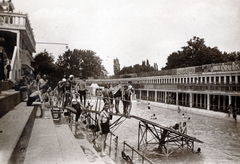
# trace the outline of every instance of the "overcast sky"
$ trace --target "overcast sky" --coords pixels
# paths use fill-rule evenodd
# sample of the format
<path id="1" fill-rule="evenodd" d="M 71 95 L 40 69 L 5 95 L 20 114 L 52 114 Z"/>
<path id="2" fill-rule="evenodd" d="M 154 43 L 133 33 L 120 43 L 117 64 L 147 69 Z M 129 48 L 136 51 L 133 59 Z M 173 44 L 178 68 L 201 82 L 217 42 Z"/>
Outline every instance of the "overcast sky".
<path id="1" fill-rule="evenodd" d="M 103 64 L 109 73 L 113 75 L 113 59 L 118 57 L 121 67 L 137 64 L 141 64 L 143 60 L 148 59 L 151 65 L 156 62 L 160 68 L 164 67 L 167 61 L 167 57 L 173 52 L 180 50 L 182 46 L 186 46 L 188 40 L 195 36 L 205 39 L 205 45 L 212 47 L 217 46 L 219 50 L 229 52 L 240 51 L 240 0 L 134 0 L 39 0 L 11 0 L 14 4 L 16 12 L 28 13 L 29 17 L 34 33 L 36 42 L 63 43 L 69 44 L 69 49 L 88 49 L 94 51 L 103 60 Z M 54 45 L 36 44 L 36 52 L 41 52 L 45 49 L 54 55 L 56 60 L 59 54 L 63 54 L 66 50 L 66 47 L 62 45 Z"/>

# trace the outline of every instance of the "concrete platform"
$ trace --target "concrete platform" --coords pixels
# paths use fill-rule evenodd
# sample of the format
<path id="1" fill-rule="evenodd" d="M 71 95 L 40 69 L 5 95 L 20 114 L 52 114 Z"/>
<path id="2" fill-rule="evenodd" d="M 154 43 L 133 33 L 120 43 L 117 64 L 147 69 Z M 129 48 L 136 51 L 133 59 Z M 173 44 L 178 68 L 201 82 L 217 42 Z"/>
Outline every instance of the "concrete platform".
<path id="1" fill-rule="evenodd" d="M 10 111 L 11 110 L 17 105 L 25 99 L 27 95 L 26 96 L 26 92 L 14 91 L 16 90 L 10 89 L 12 90 L 6 90 L 1 92 L 0 95 L 0 118 Z"/>
<path id="2" fill-rule="evenodd" d="M 15 148 L 18 148 L 17 144 L 24 130 L 29 119 L 34 119 L 33 108 L 34 107 L 28 107 L 26 106 L 26 102 L 19 103 L 16 107 L 6 114 L 0 119 L 0 163 L 3 164 L 8 163 L 10 159 Z M 19 145 L 24 147 L 26 145 Z"/>
<path id="3" fill-rule="evenodd" d="M 81 148 L 78 144 L 67 125 L 61 125 L 55 126 L 52 119 L 50 111 L 45 111 L 45 115 L 51 119 L 36 119 L 34 125 L 32 133 L 27 150 L 24 163 L 29 164 L 41 164 L 45 163 L 52 164 L 64 164 L 85 163 L 89 163 L 84 153 Z"/>

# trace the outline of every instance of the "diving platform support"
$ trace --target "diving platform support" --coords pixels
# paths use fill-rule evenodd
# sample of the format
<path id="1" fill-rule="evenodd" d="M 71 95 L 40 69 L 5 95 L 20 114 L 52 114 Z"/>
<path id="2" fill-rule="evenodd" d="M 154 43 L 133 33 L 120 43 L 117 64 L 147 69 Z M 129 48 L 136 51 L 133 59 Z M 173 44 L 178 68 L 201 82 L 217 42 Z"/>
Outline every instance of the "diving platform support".
<path id="1" fill-rule="evenodd" d="M 183 134 L 179 132 L 163 126 L 156 123 L 136 116 L 131 116 L 134 118 L 139 120 L 138 139 L 138 150 L 140 150 L 142 145 L 146 150 L 149 145 L 156 145 L 158 146 L 157 150 L 161 152 L 159 153 L 164 156 L 168 156 L 174 152 L 175 150 L 179 149 L 183 151 L 186 147 L 187 151 L 195 152 L 194 151 L 194 142 L 203 143 L 202 141 L 197 139 L 197 138 L 189 136 L 190 135 Z"/>

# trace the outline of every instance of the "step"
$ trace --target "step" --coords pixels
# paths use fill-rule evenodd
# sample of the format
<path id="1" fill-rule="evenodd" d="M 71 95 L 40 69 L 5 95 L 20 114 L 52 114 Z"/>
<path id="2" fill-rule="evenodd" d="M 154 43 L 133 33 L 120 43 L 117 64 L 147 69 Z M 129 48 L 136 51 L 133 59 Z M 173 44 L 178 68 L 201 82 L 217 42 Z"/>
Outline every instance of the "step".
<path id="1" fill-rule="evenodd" d="M 60 147 L 62 152 L 62 156 L 64 160 L 64 163 L 81 163 L 79 162 L 86 164 L 90 162 L 88 160 L 82 149 L 77 142 L 68 125 L 64 124 L 62 125 L 56 125 L 56 130 L 59 142 Z"/>
<path id="2" fill-rule="evenodd" d="M 8 90 L 13 88 L 14 84 L 12 81 L 0 81 L 0 93 L 3 91 Z"/>
<path id="3" fill-rule="evenodd" d="M 86 130 L 83 128 L 84 124 L 82 123 L 80 123 L 80 125 L 79 129 L 75 135 L 77 134 L 78 137 L 77 138 L 78 143 L 82 148 L 87 157 L 91 164 L 106 164 L 104 163 L 111 164 L 115 164 L 115 163 L 108 155 L 104 156 L 100 156 L 101 152 L 96 150 L 94 147 L 93 143 L 91 143 L 88 141 L 93 139 L 93 132 L 91 131 Z M 101 140 L 99 137 L 97 140 L 96 138 L 96 142 L 100 150 Z"/>
<path id="4" fill-rule="evenodd" d="M 0 112 L 0 118 L 2 117 L 12 109 L 18 104 L 23 101 L 26 97 L 26 92 L 15 91 L 14 89 L 9 89 L 11 90 L 2 91 L 0 95 L 0 107 L 1 105 Z"/>
<path id="5" fill-rule="evenodd" d="M 26 106 L 26 102 L 21 102 L 10 111 L 1 118 L 0 119 L 0 163 L 7 163 L 11 161 L 15 161 L 18 157 L 16 156 L 19 155 L 19 151 L 23 150 L 27 147 L 28 141 L 27 137 L 31 134 L 31 127 L 33 124 L 34 120 L 35 112 L 31 106 L 30 107 Z M 17 162 L 12 162 L 15 163 Z"/>
<path id="6" fill-rule="evenodd" d="M 35 119 L 34 125 L 32 133 L 27 150 L 24 163 L 29 164 L 40 164 L 44 163 L 53 164 L 82 163 L 89 163 L 85 155 L 80 147 L 77 143 L 68 126 L 63 124 L 61 125 L 55 126 L 50 112 L 48 109 L 45 113 L 46 116 L 50 117 L 50 119 Z"/>
<path id="7" fill-rule="evenodd" d="M 85 135 L 84 132 L 80 130 L 80 131 L 77 132 L 78 137 L 79 135 L 82 136 L 77 138 L 79 139 L 76 139 L 78 143 L 81 147 L 86 155 L 86 158 L 87 156 L 89 162 L 92 164 L 105 164 L 105 161 L 101 158 L 100 153 L 99 151 L 99 153 L 94 149 L 93 144 L 89 143 L 89 141 L 87 139 L 86 133 Z"/>

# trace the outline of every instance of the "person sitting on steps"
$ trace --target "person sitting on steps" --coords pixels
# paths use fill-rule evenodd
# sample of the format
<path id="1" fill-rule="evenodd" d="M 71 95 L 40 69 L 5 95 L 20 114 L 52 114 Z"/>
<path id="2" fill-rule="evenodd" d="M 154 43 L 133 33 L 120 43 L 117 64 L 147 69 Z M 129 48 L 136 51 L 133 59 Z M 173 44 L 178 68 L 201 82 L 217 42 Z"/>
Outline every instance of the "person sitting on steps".
<path id="1" fill-rule="evenodd" d="M 47 92 L 47 85 L 46 87 L 42 87 L 41 89 L 34 92 L 29 96 L 27 102 L 27 106 L 31 106 L 33 103 L 34 102 L 39 102 L 43 103 L 44 102 L 43 95 L 43 94 Z M 40 105 L 41 114 L 40 115 L 41 119 L 43 116 L 43 107 L 44 106 Z"/>

